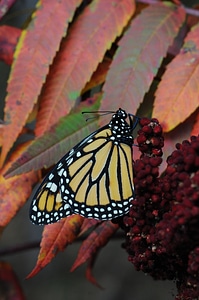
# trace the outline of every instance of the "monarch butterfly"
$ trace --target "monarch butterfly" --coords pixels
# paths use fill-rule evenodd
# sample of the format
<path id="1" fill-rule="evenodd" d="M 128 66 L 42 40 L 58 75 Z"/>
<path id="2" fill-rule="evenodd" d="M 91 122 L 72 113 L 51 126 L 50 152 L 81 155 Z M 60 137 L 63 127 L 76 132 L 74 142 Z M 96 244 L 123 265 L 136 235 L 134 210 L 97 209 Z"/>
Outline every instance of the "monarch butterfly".
<path id="1" fill-rule="evenodd" d="M 102 220 L 109 220 L 126 214 L 129 210 L 134 196 L 133 177 L 132 154 L 133 137 L 132 133 L 138 122 L 139 118 L 131 114 L 128 114 L 120 108 L 113 115 L 111 120 L 108 124 L 92 133 L 78 144 L 61 159 L 44 179 L 34 196 L 30 209 L 30 218 L 33 223 L 40 225 L 54 223 L 63 218 L 73 214 L 78 214 L 84 217 Z M 129 117 L 129 124 L 125 121 Z M 135 123 L 132 119 L 135 118 Z"/>

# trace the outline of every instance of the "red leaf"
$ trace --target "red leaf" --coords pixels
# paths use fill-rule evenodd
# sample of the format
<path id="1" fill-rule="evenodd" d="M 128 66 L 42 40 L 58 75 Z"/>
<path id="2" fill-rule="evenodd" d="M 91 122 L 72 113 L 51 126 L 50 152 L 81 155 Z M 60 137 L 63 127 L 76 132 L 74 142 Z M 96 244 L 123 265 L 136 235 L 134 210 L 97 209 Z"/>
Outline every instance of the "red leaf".
<path id="1" fill-rule="evenodd" d="M 30 195 L 32 190 L 32 186 L 37 180 L 37 178 L 36 173 L 32 172 L 24 174 L 7 179 L 4 179 L 4 177 L 0 176 L 0 212 L 1 210 L 0 219 L 0 226 L 4 227 L 5 226 L 6 226 L 15 215 L 18 210 L 22 207 Z"/>
<path id="2" fill-rule="evenodd" d="M 86 231 L 92 227 L 96 226 L 97 224 L 101 223 L 101 221 L 94 219 L 87 219 L 85 218 L 81 227 L 81 230 L 79 236 L 80 236 L 86 232 Z"/>
<path id="3" fill-rule="evenodd" d="M 102 289 L 101 284 L 100 286 L 94 277 L 92 273 L 92 271 L 96 257 L 96 255 L 91 259 L 89 260 L 86 270 L 86 278 L 93 284 L 99 288 Z"/>
<path id="4" fill-rule="evenodd" d="M 45 131 L 61 117 L 67 114 L 71 108 L 75 106 L 78 98 L 81 92 L 102 59 L 106 51 L 110 48 L 113 41 L 119 36 L 131 17 L 135 9 L 134 1 L 130 0 L 115 0 L 111 1 L 103 0 L 96 0 L 86 7 L 82 13 L 71 27 L 70 31 L 57 56 L 52 67 L 46 84 L 41 97 L 41 109 L 38 116 L 36 131 L 36 135 L 40 135 Z"/>
<path id="5" fill-rule="evenodd" d="M 191 135 L 193 135 L 197 136 L 199 133 L 199 113 L 198 113 L 193 127 L 191 133 Z"/>
<path id="6" fill-rule="evenodd" d="M 73 215 L 59 221 L 59 222 L 45 226 L 43 232 L 40 251 L 36 265 L 32 272 L 26 278 L 30 278 L 34 276 L 43 268 L 56 256 L 58 252 L 63 251 L 67 245 L 73 242 L 77 237 L 84 219 L 84 218 L 78 215 Z"/>
<path id="7" fill-rule="evenodd" d="M 21 31 L 20 29 L 9 26 L 3 25 L 5 26 L 0 26 L 0 60 L 2 60 L 9 65 L 12 63 L 13 59 L 14 51 L 19 37 L 21 33 Z"/>
<path id="8" fill-rule="evenodd" d="M 153 79 L 156 74 L 164 56 L 166 55 L 169 45 L 171 45 L 181 26 L 185 18 L 185 13 L 184 9 L 180 7 L 178 8 L 171 4 L 167 4 L 157 3 L 157 4 L 149 6 L 145 9 L 135 18 L 119 43 L 119 47 L 117 51 L 104 85 L 104 96 L 100 110 L 115 110 L 115 101 L 117 101 L 117 108 L 122 107 L 128 111 L 135 114 L 145 94 L 148 90 L 151 84 Z M 106 121 L 104 117 L 101 124 Z"/>
<path id="9" fill-rule="evenodd" d="M 22 290 L 18 280 L 12 268 L 8 263 L 4 262 L 0 262 L 0 272 L 1 292 L 1 299 L 16 300 L 25 300 L 25 297 Z"/>
<path id="10" fill-rule="evenodd" d="M 3 132 L 3 144 L 1 158 L 1 166 L 4 161 L 7 154 L 25 123 L 41 90 L 42 86 L 49 71 L 49 67 L 52 62 L 56 52 L 59 47 L 61 39 L 66 33 L 68 22 L 71 21 L 75 8 L 80 1 L 76 0 L 70 1 L 54 1 L 52 6 L 51 1 L 42 0 L 38 4 L 37 10 L 33 15 L 33 17 L 26 30 L 23 30 L 16 48 L 15 55 L 15 60 L 12 67 L 7 89 L 8 93 L 6 100 L 5 115 L 5 122 L 8 124 Z"/>
<path id="11" fill-rule="evenodd" d="M 169 64 L 165 73 L 162 78 L 162 80 L 159 85 L 156 93 L 156 97 L 154 105 L 153 116 L 157 118 L 160 122 L 165 132 L 170 131 L 185 120 L 198 108 L 199 98 L 199 80 L 198 82 L 199 74 L 199 24 L 198 26 L 193 27 L 191 31 L 187 36 L 183 47 L 179 55 L 175 57 L 171 63 Z"/>
<path id="12" fill-rule="evenodd" d="M 71 273 L 73 271 L 82 264 L 92 258 L 100 248 L 106 245 L 110 238 L 117 230 L 119 226 L 116 224 L 114 224 L 110 221 L 105 221 L 97 226 L 88 237 L 82 244 L 79 251 L 77 258 L 71 269 Z"/>

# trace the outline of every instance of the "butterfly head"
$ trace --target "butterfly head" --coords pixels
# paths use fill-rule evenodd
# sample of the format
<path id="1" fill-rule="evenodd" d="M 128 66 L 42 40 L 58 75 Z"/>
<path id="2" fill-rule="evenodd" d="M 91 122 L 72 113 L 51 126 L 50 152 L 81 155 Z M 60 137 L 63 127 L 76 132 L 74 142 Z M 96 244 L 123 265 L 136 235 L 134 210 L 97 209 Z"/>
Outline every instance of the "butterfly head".
<path id="1" fill-rule="evenodd" d="M 125 110 L 124 110 L 120 108 L 119 108 L 113 116 L 113 118 L 115 118 L 126 119 L 128 115 Z"/>
<path id="2" fill-rule="evenodd" d="M 132 134 L 132 130 L 133 130 L 130 117 L 126 112 L 120 108 L 119 108 L 112 117 L 111 121 L 109 122 L 109 126 L 112 132 L 112 139 L 116 139 L 114 140 L 118 142 L 123 142 L 128 144 L 132 144 L 133 139 Z M 127 123 L 126 118 L 129 116 L 130 122 L 130 124 Z"/>

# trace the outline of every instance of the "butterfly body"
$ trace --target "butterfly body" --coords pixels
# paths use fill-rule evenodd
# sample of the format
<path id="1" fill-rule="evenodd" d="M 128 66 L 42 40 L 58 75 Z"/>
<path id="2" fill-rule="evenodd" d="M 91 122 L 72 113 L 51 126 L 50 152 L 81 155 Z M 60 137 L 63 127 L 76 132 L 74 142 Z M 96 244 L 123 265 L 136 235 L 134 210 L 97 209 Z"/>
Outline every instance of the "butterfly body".
<path id="1" fill-rule="evenodd" d="M 110 220 L 125 214 L 129 211 L 134 192 L 133 183 L 132 149 L 133 141 L 132 131 L 136 125 L 132 121 L 131 114 L 127 115 L 124 110 L 120 109 L 112 116 L 111 121 L 105 126 L 92 133 L 77 145 L 64 156 L 42 182 L 33 199 L 30 211 L 30 217 L 33 223 L 38 224 L 48 224 L 56 222 L 60 219 L 73 214 L 79 214 L 87 218 L 93 218 L 101 220 Z M 125 120 L 128 116 L 130 125 Z"/>

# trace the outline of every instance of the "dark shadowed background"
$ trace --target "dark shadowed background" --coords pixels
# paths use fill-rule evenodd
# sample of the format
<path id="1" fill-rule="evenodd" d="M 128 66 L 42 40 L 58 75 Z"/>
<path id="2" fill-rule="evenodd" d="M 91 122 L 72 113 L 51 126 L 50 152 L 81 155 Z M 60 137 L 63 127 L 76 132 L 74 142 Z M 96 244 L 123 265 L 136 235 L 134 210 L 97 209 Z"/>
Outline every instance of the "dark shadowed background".
<path id="1" fill-rule="evenodd" d="M 38 299 L 59 300 L 65 299 L 76 300 L 80 299 L 83 300 L 89 299 L 102 300 L 128 300 L 132 299 L 141 300 L 173 300 L 176 292 L 174 283 L 166 281 L 156 281 L 140 272 L 136 272 L 132 264 L 128 262 L 128 256 L 124 249 L 121 248 L 122 239 L 113 238 L 100 253 L 96 262 L 93 272 L 98 282 L 104 289 L 99 289 L 86 280 L 85 275 L 85 266 L 81 267 L 72 273 L 70 273 L 70 269 L 75 259 L 80 246 L 80 242 L 69 246 L 63 253 L 59 253 L 52 262 L 37 275 L 31 279 L 26 280 L 25 278 L 32 270 L 35 265 L 39 251 L 39 248 L 31 250 L 27 250 L 16 254 L 12 254 L 1 257 L 0 260 L 4 260 L 10 263 L 18 277 L 27 299 L 32 300 Z M 40 241 L 42 232 L 43 226 L 37 226 L 30 223 L 28 213 L 30 203 L 28 202 L 8 226 L 4 232 L 0 244 L 0 251 L 8 247 L 12 248 L 19 245 L 28 244 L 33 242 Z"/>

